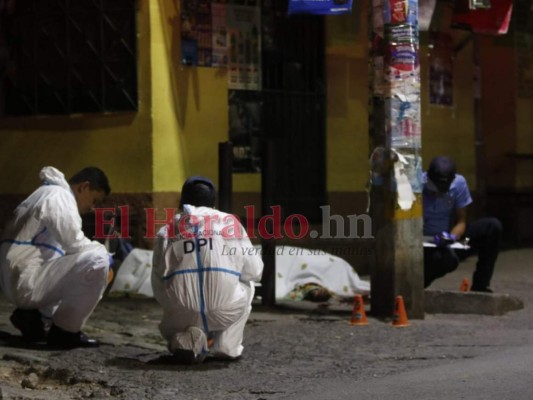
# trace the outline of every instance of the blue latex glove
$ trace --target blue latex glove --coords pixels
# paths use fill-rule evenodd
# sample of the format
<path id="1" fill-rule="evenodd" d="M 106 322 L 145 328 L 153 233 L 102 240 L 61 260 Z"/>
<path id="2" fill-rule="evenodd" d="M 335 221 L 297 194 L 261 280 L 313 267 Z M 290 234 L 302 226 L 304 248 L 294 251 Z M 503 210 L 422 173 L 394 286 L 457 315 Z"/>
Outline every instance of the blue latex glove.
<path id="1" fill-rule="evenodd" d="M 109 260 L 109 267 L 111 267 L 114 263 L 114 259 L 112 254 L 108 254 Z"/>
<path id="2" fill-rule="evenodd" d="M 434 241 L 438 248 L 439 247 L 444 247 L 449 245 L 452 244 L 457 241 L 457 236 L 444 231 L 434 236 Z"/>

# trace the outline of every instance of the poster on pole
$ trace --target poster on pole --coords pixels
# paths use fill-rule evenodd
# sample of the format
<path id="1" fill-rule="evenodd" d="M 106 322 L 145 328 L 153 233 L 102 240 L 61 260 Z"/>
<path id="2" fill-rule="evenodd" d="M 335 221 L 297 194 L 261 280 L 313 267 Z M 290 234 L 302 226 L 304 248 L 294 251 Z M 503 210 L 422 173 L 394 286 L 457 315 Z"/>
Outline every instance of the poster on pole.
<path id="1" fill-rule="evenodd" d="M 352 0 L 289 0 L 288 13 L 289 15 L 294 14 L 306 14 L 325 15 L 346 14 L 351 12 L 352 8 Z"/>
<path id="2" fill-rule="evenodd" d="M 374 36 L 373 45 L 375 50 L 380 56 L 374 56 L 374 94 L 384 97 L 386 118 L 390 121 L 390 142 L 392 147 L 396 149 L 407 148 L 419 148 L 421 143 L 420 94 L 419 42 L 418 31 L 418 2 L 414 0 L 388 0 L 373 2 L 373 26 Z"/>

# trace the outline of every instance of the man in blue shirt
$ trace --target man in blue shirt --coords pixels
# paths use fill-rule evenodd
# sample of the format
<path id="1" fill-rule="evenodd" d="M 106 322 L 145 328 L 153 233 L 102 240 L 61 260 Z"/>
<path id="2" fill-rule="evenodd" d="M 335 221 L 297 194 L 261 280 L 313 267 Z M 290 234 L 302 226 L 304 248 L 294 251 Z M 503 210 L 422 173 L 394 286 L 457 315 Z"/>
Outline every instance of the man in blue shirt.
<path id="1" fill-rule="evenodd" d="M 428 170 L 424 177 L 423 204 L 424 236 L 430 236 L 434 238 L 437 247 L 424 248 L 424 283 L 425 287 L 429 286 L 434 280 L 456 269 L 460 261 L 466 258 L 474 252 L 478 253 L 479 257 L 472 280 L 471 291 L 492 292 L 490 284 L 499 250 L 502 228 L 500 221 L 495 218 L 483 218 L 467 224 L 467 218 L 466 207 L 473 202 L 465 177 L 456 173 L 456 167 L 453 161 L 448 157 L 440 156 L 432 160 Z M 470 247 L 469 251 L 451 249 L 450 245 L 454 242 L 468 237 Z"/>

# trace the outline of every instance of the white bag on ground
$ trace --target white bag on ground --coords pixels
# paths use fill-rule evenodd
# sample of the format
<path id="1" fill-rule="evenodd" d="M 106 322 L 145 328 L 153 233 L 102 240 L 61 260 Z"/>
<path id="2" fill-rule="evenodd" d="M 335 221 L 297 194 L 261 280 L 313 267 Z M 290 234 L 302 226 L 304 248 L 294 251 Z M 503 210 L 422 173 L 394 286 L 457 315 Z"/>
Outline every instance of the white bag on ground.
<path id="1" fill-rule="evenodd" d="M 120 266 L 110 291 L 110 293 L 117 292 L 125 292 L 139 294 L 149 297 L 153 297 L 154 296 L 150 281 L 152 266 L 153 251 L 135 248 L 126 257 Z"/>

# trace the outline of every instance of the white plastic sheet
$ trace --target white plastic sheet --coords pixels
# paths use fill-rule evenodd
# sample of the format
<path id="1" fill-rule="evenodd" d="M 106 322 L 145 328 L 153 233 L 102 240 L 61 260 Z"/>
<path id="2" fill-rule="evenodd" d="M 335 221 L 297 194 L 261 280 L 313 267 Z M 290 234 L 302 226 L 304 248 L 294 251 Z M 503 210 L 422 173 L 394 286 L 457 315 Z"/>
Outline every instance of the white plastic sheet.
<path id="1" fill-rule="evenodd" d="M 140 249 L 137 248 L 132 250 L 124 260 L 120 266 L 118 272 L 109 293 L 115 292 L 119 292 L 140 294 L 149 297 L 153 297 L 153 293 L 150 279 L 151 275 L 153 251 Z"/>
<path id="2" fill-rule="evenodd" d="M 351 296 L 355 294 L 367 294 L 371 291 L 369 282 L 361 280 L 351 265 L 343 259 L 323 251 L 289 246 L 277 246 L 276 251 L 276 298 L 285 298 L 295 286 L 307 283 L 316 283 L 325 287 L 331 292 L 341 296 Z M 153 252 L 149 250 L 134 249 L 126 258 L 120 267 L 110 292 L 120 293 L 119 292 L 139 294 L 150 297 L 154 297 L 150 282 Z M 260 252 L 260 246 L 256 246 Z"/>

